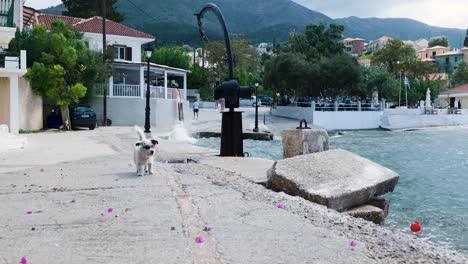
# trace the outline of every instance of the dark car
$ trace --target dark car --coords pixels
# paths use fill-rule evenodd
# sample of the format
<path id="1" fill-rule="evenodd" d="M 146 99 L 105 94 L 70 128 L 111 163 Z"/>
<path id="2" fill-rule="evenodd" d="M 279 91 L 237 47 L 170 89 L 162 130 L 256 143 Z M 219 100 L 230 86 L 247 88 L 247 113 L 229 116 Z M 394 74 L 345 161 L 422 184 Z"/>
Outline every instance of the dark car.
<path id="1" fill-rule="evenodd" d="M 258 98 L 261 102 L 261 105 L 270 106 L 272 104 L 273 100 L 270 96 L 265 96 L 259 95 Z"/>
<path id="2" fill-rule="evenodd" d="M 71 127 L 87 127 L 91 130 L 95 130 L 97 122 L 96 114 L 92 108 L 88 105 L 75 105 L 69 107 L 70 115 Z M 51 111 L 53 112 L 47 116 L 47 128 L 60 128 L 63 124 L 62 120 L 61 111 L 58 107 Z"/>

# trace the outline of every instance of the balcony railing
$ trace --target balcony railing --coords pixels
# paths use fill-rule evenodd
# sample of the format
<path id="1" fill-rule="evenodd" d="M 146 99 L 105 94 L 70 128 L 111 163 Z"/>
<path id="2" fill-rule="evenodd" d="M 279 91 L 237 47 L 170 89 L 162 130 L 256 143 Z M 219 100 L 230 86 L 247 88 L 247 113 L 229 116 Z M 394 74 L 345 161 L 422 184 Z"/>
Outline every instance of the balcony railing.
<path id="1" fill-rule="evenodd" d="M 113 84 L 112 89 L 112 94 L 107 90 L 107 95 L 110 97 L 127 97 L 129 98 L 142 97 L 142 98 L 146 96 L 146 86 L 144 87 L 143 96 L 141 93 L 140 85 Z M 171 88 L 167 88 L 167 99 L 171 99 L 175 100 L 178 96 L 181 100 L 185 98 L 185 91 L 182 89 Z M 160 86 L 150 86 L 150 97 L 154 98 L 165 99 L 165 88 Z M 96 84 L 93 88 L 95 95 L 99 96 L 103 96 L 103 88 L 105 87 L 108 89 L 108 85 L 104 84 Z"/>
<path id="2" fill-rule="evenodd" d="M 14 4 L 15 0 L 0 0 L 0 27 L 15 27 L 14 20 Z"/>
<path id="3" fill-rule="evenodd" d="M 18 53 L 8 52 L 0 52 L 0 68 L 19 69 L 20 67 L 20 58 Z"/>

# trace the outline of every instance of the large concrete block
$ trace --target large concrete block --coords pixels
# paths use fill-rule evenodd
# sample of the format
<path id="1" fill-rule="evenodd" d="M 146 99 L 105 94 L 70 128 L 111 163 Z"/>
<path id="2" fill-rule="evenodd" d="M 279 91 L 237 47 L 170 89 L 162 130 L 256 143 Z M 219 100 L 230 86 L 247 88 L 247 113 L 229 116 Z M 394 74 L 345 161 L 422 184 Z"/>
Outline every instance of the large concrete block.
<path id="1" fill-rule="evenodd" d="M 360 205 L 366 204 L 371 198 L 384 194 L 388 192 L 392 192 L 399 179 L 399 175 L 395 172 L 378 164 L 347 151 L 338 149 L 304 155 L 279 161 L 278 160 L 268 172 L 268 179 L 267 186 L 276 191 L 282 191 L 291 195 L 299 196 L 316 203 L 321 204 L 337 211 L 342 211 Z"/>
<path id="2" fill-rule="evenodd" d="M 323 129 L 288 129 L 283 131 L 282 141 L 283 145 L 283 158 L 289 158 L 301 155 L 324 151 L 329 150 L 328 139 L 329 139 L 327 131 Z"/>
<path id="3" fill-rule="evenodd" d="M 383 210 L 377 207 L 370 205 L 363 205 L 365 206 L 361 206 L 353 208 L 344 212 L 345 213 L 357 218 L 361 218 L 372 222 L 376 224 L 383 225 L 385 220 L 384 214 Z"/>

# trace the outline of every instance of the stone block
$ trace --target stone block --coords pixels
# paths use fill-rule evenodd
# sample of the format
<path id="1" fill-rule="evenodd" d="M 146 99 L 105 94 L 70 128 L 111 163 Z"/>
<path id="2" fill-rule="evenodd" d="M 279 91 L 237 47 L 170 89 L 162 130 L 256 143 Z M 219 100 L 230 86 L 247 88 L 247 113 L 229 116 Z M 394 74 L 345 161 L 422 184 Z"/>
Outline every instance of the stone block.
<path id="1" fill-rule="evenodd" d="M 283 131 L 282 139 L 283 147 L 283 158 L 289 158 L 301 155 L 325 151 L 329 149 L 328 139 L 329 139 L 327 131 L 323 129 L 288 129 Z"/>
<path id="2" fill-rule="evenodd" d="M 379 208 L 383 210 L 384 214 L 384 217 L 387 217 L 389 209 L 390 204 L 388 200 L 384 197 L 382 196 L 378 196 L 380 197 L 374 197 L 371 199 L 365 204 L 370 205 L 371 205 Z"/>
<path id="3" fill-rule="evenodd" d="M 393 171 L 369 160 L 344 150 L 336 149 L 296 157 L 278 161 L 273 166 L 268 172 L 268 176 L 267 187 L 276 191 L 282 191 L 291 195 L 299 196 L 310 201 L 320 204 L 339 211 L 343 211 L 349 208 L 365 204 L 372 198 L 376 196 L 382 195 L 388 192 L 392 192 L 399 179 L 399 175 Z"/>
<path id="4" fill-rule="evenodd" d="M 353 208 L 344 212 L 344 213 L 352 216 L 357 218 L 361 218 L 372 222 L 376 224 L 383 225 L 385 220 L 384 214 L 383 210 L 377 207 L 370 205 L 363 205 L 365 206 L 361 206 Z"/>

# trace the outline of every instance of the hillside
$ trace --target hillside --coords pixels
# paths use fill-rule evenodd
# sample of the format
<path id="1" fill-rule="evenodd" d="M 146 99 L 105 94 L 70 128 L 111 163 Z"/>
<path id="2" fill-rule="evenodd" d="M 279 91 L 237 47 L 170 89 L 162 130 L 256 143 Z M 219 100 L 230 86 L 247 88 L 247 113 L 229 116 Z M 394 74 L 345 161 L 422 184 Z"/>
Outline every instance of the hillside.
<path id="1" fill-rule="evenodd" d="M 330 23 L 335 22 L 345 25 L 344 37 L 360 37 L 369 41 L 384 35 L 405 40 L 410 39 L 426 38 L 443 35 L 448 36 L 452 47 L 460 47 L 466 31 L 458 29 L 435 27 L 413 20 L 404 18 L 400 19 L 362 18 L 352 17 L 333 20 L 325 15 L 302 6 L 290 0 L 211 0 L 218 5 L 224 14 L 228 28 L 232 36 L 242 33 L 255 43 L 264 42 L 271 42 L 275 39 L 279 41 L 285 41 L 291 32 L 304 30 L 305 26 L 312 23 Z M 170 0 L 157 1 L 137 0 L 120 0 L 116 6 L 127 15 L 124 24 L 157 36 L 159 45 L 170 44 L 189 44 L 200 43 L 196 18 L 193 14 L 200 11 L 207 0 L 180 0 L 176 1 Z M 221 30 L 214 16 L 210 14 L 202 21 L 210 39 L 221 39 Z M 59 13 L 62 7 L 58 6 L 51 9 L 42 10 L 45 12 Z"/>
<path id="2" fill-rule="evenodd" d="M 415 20 L 403 18 L 367 18 L 347 17 L 349 18 L 335 19 L 336 22 L 345 26 L 345 35 L 350 36 L 363 38 L 367 40 L 370 40 L 378 38 L 384 35 L 405 40 L 415 40 L 421 38 L 429 39 L 436 36 L 446 36 L 449 38 L 450 46 L 458 48 L 462 46 L 465 34 L 465 30 L 430 26 Z"/>

